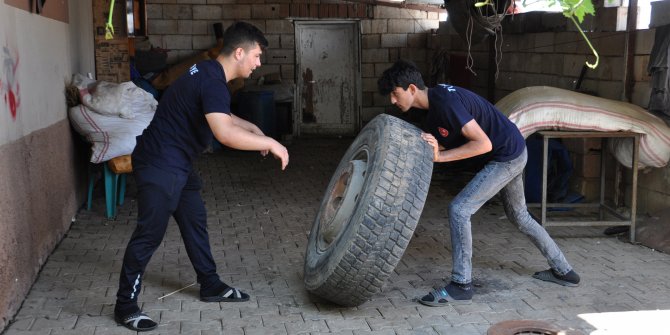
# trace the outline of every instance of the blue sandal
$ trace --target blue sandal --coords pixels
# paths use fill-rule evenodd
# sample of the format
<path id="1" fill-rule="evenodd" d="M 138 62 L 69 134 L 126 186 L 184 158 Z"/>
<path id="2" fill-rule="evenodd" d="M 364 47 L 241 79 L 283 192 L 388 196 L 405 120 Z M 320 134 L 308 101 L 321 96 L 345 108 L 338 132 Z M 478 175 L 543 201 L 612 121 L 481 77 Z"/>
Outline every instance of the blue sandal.
<path id="1" fill-rule="evenodd" d="M 440 307 L 450 305 L 455 305 L 470 304 L 472 300 L 470 299 L 462 299 L 460 300 L 452 298 L 447 291 L 445 287 L 435 288 L 426 295 L 417 301 L 424 305 L 434 307 Z"/>

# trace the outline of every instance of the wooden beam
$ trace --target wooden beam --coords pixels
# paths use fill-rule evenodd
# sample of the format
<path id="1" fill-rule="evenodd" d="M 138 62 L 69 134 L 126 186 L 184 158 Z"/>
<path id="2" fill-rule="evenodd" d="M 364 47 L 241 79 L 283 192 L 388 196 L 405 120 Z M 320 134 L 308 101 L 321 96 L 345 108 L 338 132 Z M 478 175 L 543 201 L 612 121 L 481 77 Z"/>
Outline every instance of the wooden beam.
<path id="1" fill-rule="evenodd" d="M 632 100 L 632 93 L 634 85 L 634 64 L 636 44 L 637 17 L 638 7 L 638 0 L 629 0 L 629 4 L 627 12 L 627 20 L 625 49 L 624 53 L 625 57 L 625 65 L 623 83 L 623 97 L 624 101 L 631 102 Z"/>
<path id="2" fill-rule="evenodd" d="M 380 6 L 409 9 L 429 12 L 446 13 L 446 9 L 442 8 L 442 6 L 435 5 L 421 4 L 407 4 L 403 2 L 395 2 L 379 0 L 349 0 L 345 2 L 365 3 L 369 5 Z"/>

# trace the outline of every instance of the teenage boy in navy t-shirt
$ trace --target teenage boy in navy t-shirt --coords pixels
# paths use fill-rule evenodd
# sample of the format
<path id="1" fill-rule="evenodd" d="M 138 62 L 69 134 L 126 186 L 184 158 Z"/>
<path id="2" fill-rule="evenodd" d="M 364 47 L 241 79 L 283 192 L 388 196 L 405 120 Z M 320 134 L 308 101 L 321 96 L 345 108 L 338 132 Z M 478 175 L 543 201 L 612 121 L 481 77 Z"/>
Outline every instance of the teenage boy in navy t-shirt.
<path id="1" fill-rule="evenodd" d="M 248 78 L 256 67 L 260 66 L 260 55 L 268 43 L 260 30 L 248 23 L 238 22 L 230 26 L 223 35 L 223 46 L 217 59 L 204 61 L 193 65 L 188 71 L 172 83 L 164 93 L 151 123 L 137 139 L 137 144 L 132 156 L 134 175 L 137 185 L 138 216 L 137 225 L 125 251 L 114 312 L 116 321 L 133 331 L 147 331 L 156 328 L 157 323 L 141 311 L 137 302 L 146 266 L 163 239 L 170 216 L 174 217 L 178 225 L 187 253 L 197 275 L 197 281 L 200 285 L 200 300 L 208 302 L 240 302 L 249 300 L 249 295 L 224 283 L 218 275 L 209 242 L 206 210 L 200 194 L 201 182 L 193 168 L 192 162 L 210 143 L 213 137 L 225 146 L 243 150 L 259 150 L 264 156 L 269 152 L 281 161 L 282 170 L 288 165 L 289 157 L 287 149 L 272 138 L 265 136 L 258 127 L 232 114 L 230 107 L 231 95 L 226 83 L 237 78 Z"/>
<path id="2" fill-rule="evenodd" d="M 525 233 L 548 261 L 551 269 L 535 273 L 533 277 L 567 286 L 577 286 L 580 278 L 573 270 L 556 244 L 541 225 L 529 215 L 525 202 L 522 175 L 527 159 L 527 154 L 524 139 L 517 127 L 503 114 L 487 101 L 474 93 L 459 87 L 442 84 L 432 88 L 426 88 L 418 68 L 410 62 L 399 60 L 390 68 L 386 70 L 378 81 L 379 94 L 389 95 L 392 103 L 405 112 L 413 107 L 428 110 L 421 137 L 433 147 L 434 162 L 447 162 L 465 159 L 488 153 L 490 157 L 486 164 L 452 201 L 448 209 L 449 216 L 453 267 L 450 282 L 444 287 L 436 288 L 420 299 L 420 303 L 430 306 L 441 306 L 460 303 L 469 303 L 473 297 L 472 278 L 472 235 L 470 218 L 485 203 L 500 191 L 507 217 Z"/>

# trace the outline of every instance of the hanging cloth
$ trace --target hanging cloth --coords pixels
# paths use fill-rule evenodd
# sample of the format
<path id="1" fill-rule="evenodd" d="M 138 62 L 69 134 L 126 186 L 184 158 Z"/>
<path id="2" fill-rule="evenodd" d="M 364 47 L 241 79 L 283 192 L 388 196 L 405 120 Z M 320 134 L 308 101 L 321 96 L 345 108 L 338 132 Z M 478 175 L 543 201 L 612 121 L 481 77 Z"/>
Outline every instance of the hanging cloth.
<path id="1" fill-rule="evenodd" d="M 670 49 L 670 25 L 666 25 L 656 28 L 654 45 L 650 54 L 648 68 L 648 72 L 651 76 L 651 93 L 648 110 L 652 112 L 661 113 L 666 115 L 670 115 L 670 75 L 669 71 L 670 65 L 670 59 L 669 55 Z"/>

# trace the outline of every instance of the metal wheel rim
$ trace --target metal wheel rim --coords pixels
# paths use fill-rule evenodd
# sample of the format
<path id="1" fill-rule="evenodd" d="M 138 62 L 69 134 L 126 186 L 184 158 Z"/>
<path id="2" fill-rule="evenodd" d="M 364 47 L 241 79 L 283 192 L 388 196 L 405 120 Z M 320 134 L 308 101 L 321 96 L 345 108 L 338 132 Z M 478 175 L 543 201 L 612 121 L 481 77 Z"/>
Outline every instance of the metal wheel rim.
<path id="1" fill-rule="evenodd" d="M 321 252 L 325 250 L 337 241 L 343 230 L 344 231 L 355 208 L 363 188 L 368 167 L 368 154 L 367 150 L 360 150 L 349 163 L 346 168 L 339 173 L 337 180 L 333 186 L 319 220 L 320 230 L 319 228 L 318 248 Z"/>

